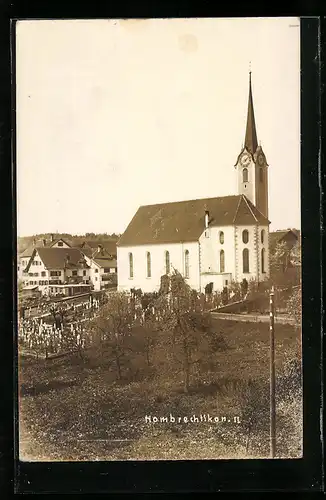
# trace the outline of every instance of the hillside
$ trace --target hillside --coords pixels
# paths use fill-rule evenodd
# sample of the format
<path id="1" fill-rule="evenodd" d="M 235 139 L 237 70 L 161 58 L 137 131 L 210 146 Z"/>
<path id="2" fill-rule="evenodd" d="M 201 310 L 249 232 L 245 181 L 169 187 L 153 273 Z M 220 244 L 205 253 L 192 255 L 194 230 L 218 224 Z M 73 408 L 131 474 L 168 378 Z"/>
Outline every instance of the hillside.
<path id="1" fill-rule="evenodd" d="M 73 246 L 80 244 L 85 240 L 108 241 L 117 241 L 120 235 L 115 234 L 99 233 L 100 234 L 92 233 L 85 233 L 85 235 L 74 235 L 66 233 L 40 233 L 42 234 L 31 235 L 33 236 L 17 237 L 17 243 L 18 253 L 20 253 L 33 244 L 35 240 L 36 244 L 42 245 L 43 241 L 50 242 L 52 237 L 55 239 L 63 238 L 68 243 Z"/>

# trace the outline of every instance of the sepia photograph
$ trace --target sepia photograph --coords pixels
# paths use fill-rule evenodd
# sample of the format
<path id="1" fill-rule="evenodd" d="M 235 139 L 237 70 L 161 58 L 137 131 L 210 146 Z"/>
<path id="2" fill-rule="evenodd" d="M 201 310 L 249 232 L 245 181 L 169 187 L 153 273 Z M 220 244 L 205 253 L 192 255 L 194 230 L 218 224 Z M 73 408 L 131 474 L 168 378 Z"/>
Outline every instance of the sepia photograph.
<path id="1" fill-rule="evenodd" d="M 17 20 L 15 33 L 17 250 L 17 352 L 19 460 L 27 462 L 133 461 L 298 458 L 303 457 L 301 284 L 300 103 L 300 19 L 295 17 L 267 18 L 199 18 L 151 19 Z"/>

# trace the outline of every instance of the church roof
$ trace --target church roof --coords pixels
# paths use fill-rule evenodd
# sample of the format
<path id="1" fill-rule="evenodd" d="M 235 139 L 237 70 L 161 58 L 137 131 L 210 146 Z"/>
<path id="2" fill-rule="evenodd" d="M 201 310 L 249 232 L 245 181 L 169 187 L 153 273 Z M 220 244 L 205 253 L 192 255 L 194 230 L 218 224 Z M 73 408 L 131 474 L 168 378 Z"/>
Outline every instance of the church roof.
<path id="1" fill-rule="evenodd" d="M 262 215 L 254 205 L 243 194 L 222 197 L 192 200 L 142 206 L 138 210 L 125 231 L 118 241 L 117 246 L 129 246 L 160 243 L 173 243 L 197 241 L 205 229 L 205 210 L 209 211 L 209 226 L 247 225 L 260 224 L 269 224 L 268 219 Z"/>
<path id="2" fill-rule="evenodd" d="M 252 93 L 251 78 L 251 71 L 249 74 L 249 97 L 248 102 L 247 121 L 245 139 L 245 144 L 244 144 L 248 151 L 250 151 L 252 155 L 256 152 L 258 145 L 256 129 L 254 110 Z"/>

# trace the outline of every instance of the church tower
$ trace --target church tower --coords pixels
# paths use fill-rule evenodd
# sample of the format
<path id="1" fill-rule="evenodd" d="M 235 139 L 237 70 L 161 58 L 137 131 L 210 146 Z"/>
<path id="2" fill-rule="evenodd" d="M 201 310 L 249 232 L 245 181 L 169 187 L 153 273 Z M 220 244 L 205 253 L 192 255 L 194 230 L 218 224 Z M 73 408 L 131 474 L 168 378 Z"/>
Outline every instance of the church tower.
<path id="1" fill-rule="evenodd" d="M 249 73 L 249 94 L 248 103 L 247 120 L 244 145 L 238 157 L 235 167 L 237 171 L 237 176 L 238 194 L 243 194 L 251 201 L 264 216 L 268 218 L 268 166 L 264 152 L 260 144 L 258 145 L 255 119 L 252 92 L 251 77 L 251 70 Z"/>

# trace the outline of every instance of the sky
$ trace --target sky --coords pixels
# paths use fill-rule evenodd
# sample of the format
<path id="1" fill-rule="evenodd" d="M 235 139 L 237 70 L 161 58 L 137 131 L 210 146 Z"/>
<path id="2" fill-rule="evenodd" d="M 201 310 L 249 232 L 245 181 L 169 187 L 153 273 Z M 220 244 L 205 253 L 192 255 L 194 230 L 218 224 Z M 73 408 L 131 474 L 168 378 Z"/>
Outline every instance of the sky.
<path id="1" fill-rule="evenodd" d="M 248 98 L 249 66 L 252 72 L 252 89 L 258 139 L 261 143 L 269 165 L 269 217 L 272 230 L 300 226 L 300 31 L 298 18 L 275 18 L 106 20 L 50 20 L 18 21 L 16 35 L 17 232 L 19 236 L 55 232 L 78 234 L 123 232 L 140 205 L 237 194 L 235 163 L 244 141 Z"/>

